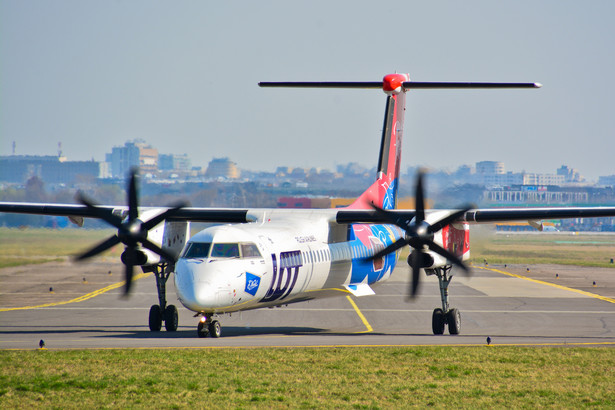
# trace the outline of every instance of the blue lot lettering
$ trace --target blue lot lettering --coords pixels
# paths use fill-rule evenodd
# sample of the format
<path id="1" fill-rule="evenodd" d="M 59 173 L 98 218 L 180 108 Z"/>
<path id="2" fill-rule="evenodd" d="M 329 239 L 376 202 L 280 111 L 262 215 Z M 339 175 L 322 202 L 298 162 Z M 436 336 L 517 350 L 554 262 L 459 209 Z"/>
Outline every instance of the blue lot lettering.
<path id="1" fill-rule="evenodd" d="M 280 253 L 279 268 L 278 272 L 278 261 L 275 254 L 271 254 L 273 265 L 273 274 L 270 286 L 266 294 L 260 302 L 267 302 L 282 299 L 288 296 L 293 289 L 297 281 L 300 266 L 303 266 L 302 259 L 300 251 L 293 251 L 289 252 L 284 252 Z"/>

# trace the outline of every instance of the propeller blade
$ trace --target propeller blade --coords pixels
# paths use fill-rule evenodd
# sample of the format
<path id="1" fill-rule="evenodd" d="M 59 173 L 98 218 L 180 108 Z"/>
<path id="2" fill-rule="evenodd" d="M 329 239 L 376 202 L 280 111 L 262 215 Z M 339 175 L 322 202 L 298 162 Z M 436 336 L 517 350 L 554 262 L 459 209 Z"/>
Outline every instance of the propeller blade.
<path id="1" fill-rule="evenodd" d="M 136 220 L 138 217 L 138 190 L 136 184 L 137 172 L 137 168 L 133 167 L 131 170 L 129 183 L 128 190 L 128 196 L 129 218 L 130 221 Z"/>
<path id="2" fill-rule="evenodd" d="M 458 266 L 464 270 L 469 275 L 469 268 L 455 255 L 434 242 L 429 242 L 425 245 L 427 245 L 429 249 L 438 254 L 444 257 L 454 264 Z"/>
<path id="3" fill-rule="evenodd" d="M 79 191 L 76 198 L 80 203 L 84 205 L 90 210 L 96 214 L 96 217 L 103 220 L 109 224 L 119 229 L 121 227 L 122 219 L 104 210 L 99 207 L 92 201 L 88 198 L 80 191 Z"/>
<path id="4" fill-rule="evenodd" d="M 399 240 L 395 242 L 371 256 L 367 258 L 366 259 L 366 260 L 371 261 L 378 259 L 398 250 L 399 249 L 407 245 L 408 243 L 406 239 L 399 239 Z"/>
<path id="5" fill-rule="evenodd" d="M 125 281 L 124 292 L 124 296 L 126 296 L 129 294 L 132 284 L 132 280 L 134 271 L 134 267 L 132 264 L 129 264 L 125 265 Z"/>
<path id="6" fill-rule="evenodd" d="M 155 217 L 146 222 L 144 222 L 142 226 L 147 230 L 150 230 L 163 221 L 171 217 L 183 208 L 187 206 L 186 202 L 181 201 L 176 204 L 170 209 Z"/>
<path id="7" fill-rule="evenodd" d="M 168 261 L 176 261 L 176 256 L 163 249 L 157 245 L 146 239 L 141 240 L 141 245 L 146 248 L 166 259 Z"/>
<path id="8" fill-rule="evenodd" d="M 417 179 L 415 197 L 415 202 L 416 214 L 415 219 L 417 224 L 425 220 L 425 207 L 424 200 L 423 177 L 423 172 L 419 171 L 417 175 Z"/>
<path id="9" fill-rule="evenodd" d="M 474 208 L 469 206 L 457 211 L 452 214 L 442 219 L 431 225 L 429 229 L 430 233 L 434 233 L 444 228 L 444 227 L 461 219 L 466 212 Z"/>
<path id="10" fill-rule="evenodd" d="M 423 252 L 417 251 L 417 253 L 412 253 L 411 261 L 412 275 L 412 279 L 410 285 L 410 290 L 409 297 L 413 299 L 416 295 L 419 286 L 420 276 L 420 259 L 419 254 Z"/>
<path id="11" fill-rule="evenodd" d="M 405 231 L 411 230 L 411 224 L 410 226 L 411 221 L 403 219 L 397 215 L 393 212 L 388 211 L 381 208 L 372 203 L 369 204 L 372 208 L 380 218 L 397 226 Z"/>
<path id="12" fill-rule="evenodd" d="M 116 234 L 103 241 L 89 250 L 75 257 L 74 260 L 79 261 L 89 258 L 105 251 L 120 243 L 120 241 Z"/>

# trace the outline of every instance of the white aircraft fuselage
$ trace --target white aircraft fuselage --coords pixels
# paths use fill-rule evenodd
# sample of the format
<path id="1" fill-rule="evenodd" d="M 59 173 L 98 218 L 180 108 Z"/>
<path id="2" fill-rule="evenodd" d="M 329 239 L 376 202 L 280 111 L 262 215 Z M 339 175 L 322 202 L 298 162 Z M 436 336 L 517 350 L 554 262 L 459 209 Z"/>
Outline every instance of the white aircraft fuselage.
<path id="1" fill-rule="evenodd" d="M 391 275 L 398 258 L 398 252 L 372 261 L 364 260 L 403 236 L 402 230 L 393 225 L 375 225 L 357 224 L 341 226 L 334 223 L 335 210 L 285 210 L 273 209 L 253 217 L 257 222 L 238 225 L 221 225 L 208 228 L 193 236 L 186 245 L 176 265 L 175 280 L 177 296 L 186 308 L 207 315 L 283 305 L 346 292 L 358 295 L 373 293 L 368 286 L 386 279 Z"/>

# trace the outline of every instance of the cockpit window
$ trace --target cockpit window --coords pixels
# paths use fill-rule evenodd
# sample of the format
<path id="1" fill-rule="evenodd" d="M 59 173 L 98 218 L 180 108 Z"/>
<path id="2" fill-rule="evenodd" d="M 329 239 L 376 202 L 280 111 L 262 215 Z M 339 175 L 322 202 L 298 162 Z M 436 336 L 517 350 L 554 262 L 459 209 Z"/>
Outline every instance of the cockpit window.
<path id="1" fill-rule="evenodd" d="M 256 245 L 252 243 L 244 243 L 242 244 L 241 245 L 241 249 L 242 257 L 245 258 L 262 258 L 262 257 Z"/>
<path id="2" fill-rule="evenodd" d="M 218 243 L 213 245 L 211 256 L 213 258 L 239 258 L 240 254 L 239 253 L 239 244 L 235 243 Z"/>
<path id="3" fill-rule="evenodd" d="M 248 259 L 255 258 L 263 258 L 257 246 L 253 243 L 215 243 L 215 244 L 199 242 L 191 242 L 190 241 L 180 258 L 191 259 L 207 259 L 208 257 L 215 258 L 244 258 Z"/>
<path id="4" fill-rule="evenodd" d="M 208 257 L 210 248 L 212 243 L 191 242 L 188 246 L 181 257 L 188 259 L 205 259 Z"/>

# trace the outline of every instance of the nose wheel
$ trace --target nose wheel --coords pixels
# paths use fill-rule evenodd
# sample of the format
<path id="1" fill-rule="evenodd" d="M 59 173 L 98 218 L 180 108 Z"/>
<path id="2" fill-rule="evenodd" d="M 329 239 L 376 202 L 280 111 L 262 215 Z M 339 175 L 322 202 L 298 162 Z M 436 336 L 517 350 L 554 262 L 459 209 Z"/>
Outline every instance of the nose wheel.
<path id="1" fill-rule="evenodd" d="M 207 318 L 204 316 L 199 322 L 197 326 L 197 334 L 199 338 L 203 338 L 208 336 L 214 338 L 219 338 L 221 335 L 221 325 L 219 321 L 212 318 Z"/>

